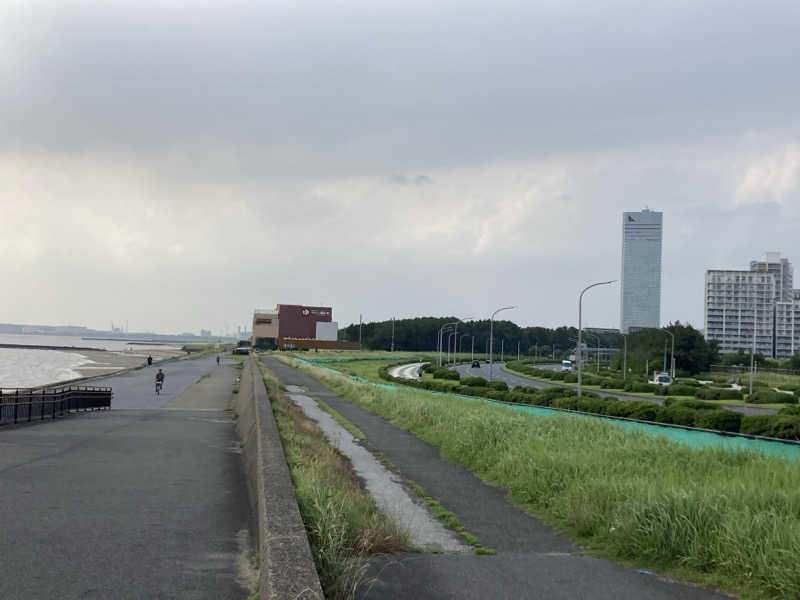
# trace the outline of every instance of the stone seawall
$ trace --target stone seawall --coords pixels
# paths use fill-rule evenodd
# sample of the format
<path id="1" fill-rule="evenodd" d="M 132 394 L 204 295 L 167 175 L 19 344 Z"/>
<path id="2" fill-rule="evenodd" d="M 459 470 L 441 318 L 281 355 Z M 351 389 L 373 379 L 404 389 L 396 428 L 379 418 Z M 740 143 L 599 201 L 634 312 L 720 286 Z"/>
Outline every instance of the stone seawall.
<path id="1" fill-rule="evenodd" d="M 313 560 L 305 529 L 300 514 L 291 478 L 264 382 L 255 358 L 251 356 L 242 369 L 240 387 L 235 404 L 238 431 L 243 444 L 243 454 L 251 505 L 256 515 L 257 539 L 260 558 L 259 595 L 262 600 L 307 599 L 324 598 Z"/>

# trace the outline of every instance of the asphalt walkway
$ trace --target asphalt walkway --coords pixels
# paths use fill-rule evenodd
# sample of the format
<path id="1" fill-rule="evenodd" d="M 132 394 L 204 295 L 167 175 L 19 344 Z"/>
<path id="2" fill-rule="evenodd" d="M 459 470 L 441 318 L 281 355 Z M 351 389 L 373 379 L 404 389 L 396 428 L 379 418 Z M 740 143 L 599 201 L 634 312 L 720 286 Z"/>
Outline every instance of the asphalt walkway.
<path id="1" fill-rule="evenodd" d="M 91 383 L 114 386 L 112 410 L 77 414 L 51 422 L 0 430 L 0 598 L 7 600 L 39 598 L 79 599 L 243 599 L 249 595 L 249 505 L 237 437 L 229 411 L 233 382 L 239 373 L 230 366 L 217 367 L 213 357 L 162 365 L 167 375 L 164 395 L 154 396 L 154 369 L 145 369 Z"/>
<path id="2" fill-rule="evenodd" d="M 331 406 L 363 432 L 370 446 L 379 451 L 393 464 L 401 478 L 419 483 L 428 494 L 452 511 L 470 532 L 476 535 L 482 544 L 498 551 L 494 556 L 439 554 L 394 555 L 379 557 L 373 560 L 357 591 L 358 598 L 405 599 L 460 599 L 519 598 L 559 600 L 590 599 L 594 600 L 649 599 L 713 600 L 728 597 L 714 592 L 678 583 L 601 559 L 580 555 L 571 541 L 559 535 L 550 527 L 516 507 L 506 499 L 506 490 L 485 483 L 469 471 L 441 457 L 436 447 L 339 397 L 317 380 L 272 358 L 262 360 L 285 385 L 301 385 Z"/>

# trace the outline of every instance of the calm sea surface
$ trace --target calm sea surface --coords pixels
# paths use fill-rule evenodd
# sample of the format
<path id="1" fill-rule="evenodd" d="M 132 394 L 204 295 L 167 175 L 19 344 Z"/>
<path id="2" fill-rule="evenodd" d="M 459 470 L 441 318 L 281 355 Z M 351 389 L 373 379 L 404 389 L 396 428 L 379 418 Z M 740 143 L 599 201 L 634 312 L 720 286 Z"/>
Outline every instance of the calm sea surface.
<path id="1" fill-rule="evenodd" d="M 79 351 L 0 348 L 0 388 L 32 387 L 81 377 L 75 369 L 95 363 Z M 116 352 L 131 351 L 143 351 L 170 348 L 162 345 L 149 346 L 137 344 L 133 345 L 117 340 L 88 340 L 75 336 L 58 336 L 15 334 L 0 334 L 0 344 L 46 345 L 51 346 L 68 346 L 103 349 Z"/>

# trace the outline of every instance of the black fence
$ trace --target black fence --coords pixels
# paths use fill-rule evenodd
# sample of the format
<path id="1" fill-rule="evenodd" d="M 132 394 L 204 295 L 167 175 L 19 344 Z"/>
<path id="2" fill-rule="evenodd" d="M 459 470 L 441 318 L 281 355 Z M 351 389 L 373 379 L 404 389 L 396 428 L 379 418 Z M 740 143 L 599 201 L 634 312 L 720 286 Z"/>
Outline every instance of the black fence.
<path id="1" fill-rule="evenodd" d="M 111 387 L 68 386 L 53 388 L 20 388 L 14 389 L 0 388 L 0 425 L 37 421 L 48 419 L 54 419 L 72 412 L 103 409 L 110 408 L 113 392 Z"/>

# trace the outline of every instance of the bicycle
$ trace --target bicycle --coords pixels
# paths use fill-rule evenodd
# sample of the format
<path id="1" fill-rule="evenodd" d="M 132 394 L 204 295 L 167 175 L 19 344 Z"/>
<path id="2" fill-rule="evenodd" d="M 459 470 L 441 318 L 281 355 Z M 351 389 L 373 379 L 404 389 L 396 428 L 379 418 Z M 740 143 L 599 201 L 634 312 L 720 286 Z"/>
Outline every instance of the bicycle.
<path id="1" fill-rule="evenodd" d="M 163 381 L 156 381 L 155 384 L 155 394 L 159 396 L 163 388 Z"/>

